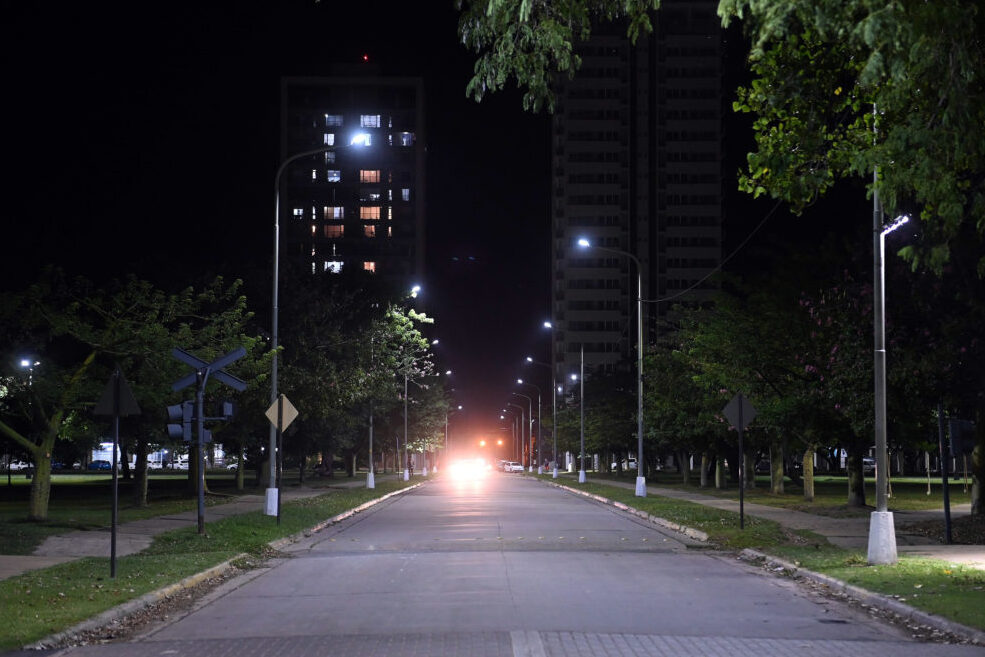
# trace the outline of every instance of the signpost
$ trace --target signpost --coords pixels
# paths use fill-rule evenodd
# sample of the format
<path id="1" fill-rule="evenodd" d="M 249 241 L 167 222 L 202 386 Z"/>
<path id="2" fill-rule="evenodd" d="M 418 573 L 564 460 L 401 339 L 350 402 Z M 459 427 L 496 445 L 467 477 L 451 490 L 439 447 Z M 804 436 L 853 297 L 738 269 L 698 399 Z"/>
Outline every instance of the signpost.
<path id="1" fill-rule="evenodd" d="M 113 416 L 112 494 L 111 529 L 111 579 L 116 577 L 116 554 L 118 511 L 118 465 L 119 417 L 140 414 L 140 410 L 132 392 L 118 365 L 107 383 L 94 410 L 95 415 Z"/>
<path id="2" fill-rule="evenodd" d="M 738 435 L 739 463 L 739 489 L 740 511 L 740 529 L 744 529 L 744 498 L 745 476 L 745 463 L 743 445 L 743 432 L 745 428 L 756 417 L 756 410 L 745 396 L 738 392 L 723 410 L 726 419 L 737 429 Z"/>
<path id="3" fill-rule="evenodd" d="M 299 413 L 284 394 L 280 394 L 277 399 L 265 412 L 266 416 L 276 430 L 276 454 L 270 456 L 270 467 L 276 467 L 276 506 L 275 513 L 271 513 L 269 505 L 265 515 L 276 515 L 278 525 L 280 524 L 281 498 L 282 454 L 283 431 L 295 420 Z"/>
<path id="4" fill-rule="evenodd" d="M 195 417 L 197 427 L 198 467 L 197 485 L 198 499 L 198 534 L 204 534 L 204 491 L 205 485 L 204 446 L 210 440 L 204 426 L 204 391 L 210 376 L 240 392 L 246 389 L 248 384 L 220 369 L 246 355 L 246 349 L 241 347 L 209 363 L 183 350 L 175 348 L 171 355 L 197 370 L 171 385 L 173 391 L 177 391 L 197 382 Z M 224 417 L 207 419 L 228 419 Z"/>

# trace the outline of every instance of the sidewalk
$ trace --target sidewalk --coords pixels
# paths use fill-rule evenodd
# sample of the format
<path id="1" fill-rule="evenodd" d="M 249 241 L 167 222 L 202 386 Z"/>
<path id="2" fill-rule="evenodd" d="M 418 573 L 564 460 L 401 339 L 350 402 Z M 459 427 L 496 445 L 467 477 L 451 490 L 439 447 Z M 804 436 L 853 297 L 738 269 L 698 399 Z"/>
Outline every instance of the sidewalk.
<path id="1" fill-rule="evenodd" d="M 71 561 L 85 557 L 111 557 L 111 528 L 107 527 L 93 531 L 76 531 L 50 536 L 30 555 L 0 555 L 0 581 L 29 571 Z M 170 530 L 197 525 L 197 509 L 179 513 L 123 523 L 117 526 L 117 556 L 121 557 L 139 552 L 149 546 L 156 535 Z M 205 512 L 205 523 L 217 521 L 230 516 L 262 510 L 264 506 L 264 494 L 244 494 L 227 503 L 206 507 Z M 282 489 L 282 503 L 328 493 L 329 488 L 300 488 L 292 487 Z M 365 476 L 357 476 L 350 478 L 340 478 L 330 484 L 330 488 L 365 486 Z M 377 482 L 387 476 L 376 475 Z"/>
<path id="2" fill-rule="evenodd" d="M 809 530 L 825 537 L 833 544 L 842 548 L 866 551 L 868 546 L 869 517 L 849 518 L 834 518 L 793 510 L 746 502 L 743 506 L 745 515 L 771 520 L 791 529 Z M 944 523 L 943 510 L 928 511 L 893 511 L 896 530 L 897 553 L 937 559 L 985 570 L 985 545 L 949 545 L 937 543 L 924 536 L 905 533 L 898 528 L 909 523 L 931 519 L 937 519 Z M 739 513 L 739 504 L 737 500 L 724 499 L 691 491 L 653 486 L 647 486 L 647 493 L 677 499 Z M 589 482 L 635 489 L 635 482 L 622 482 L 606 479 L 596 479 L 588 478 Z M 951 506 L 951 518 L 970 514 L 970 503 Z"/>

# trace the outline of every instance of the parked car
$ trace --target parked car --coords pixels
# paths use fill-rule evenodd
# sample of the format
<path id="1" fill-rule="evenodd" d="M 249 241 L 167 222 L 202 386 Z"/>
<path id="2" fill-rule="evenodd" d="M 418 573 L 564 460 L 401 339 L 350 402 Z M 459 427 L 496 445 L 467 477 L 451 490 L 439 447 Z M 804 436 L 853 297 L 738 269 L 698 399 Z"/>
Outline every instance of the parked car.
<path id="1" fill-rule="evenodd" d="M 88 466 L 88 470 L 111 470 L 111 463 L 106 460 L 93 460 Z"/>
<path id="2" fill-rule="evenodd" d="M 863 457 L 862 462 L 862 469 L 863 473 L 873 473 L 875 470 L 876 463 L 874 458 L 868 457 Z"/>
<path id="3" fill-rule="evenodd" d="M 622 468 L 625 470 L 637 470 L 637 462 L 635 458 L 632 458 L 627 461 L 622 461 Z M 619 464 L 616 462 L 612 462 L 611 467 L 612 470 L 616 470 Z"/>
<path id="4" fill-rule="evenodd" d="M 8 469 L 11 471 L 21 471 L 30 469 L 32 466 L 28 463 L 24 461 L 18 460 L 9 462 Z"/>
<path id="5" fill-rule="evenodd" d="M 520 463 L 511 461 L 506 463 L 504 467 L 504 472 L 524 472 L 524 466 Z"/>

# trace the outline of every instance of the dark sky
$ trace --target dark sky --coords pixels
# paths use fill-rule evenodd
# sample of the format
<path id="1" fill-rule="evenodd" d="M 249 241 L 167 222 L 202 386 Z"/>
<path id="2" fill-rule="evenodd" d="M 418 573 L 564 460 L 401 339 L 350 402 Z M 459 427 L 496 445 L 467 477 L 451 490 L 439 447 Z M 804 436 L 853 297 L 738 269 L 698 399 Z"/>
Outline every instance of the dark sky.
<path id="1" fill-rule="evenodd" d="M 455 388 L 471 411 L 481 407 L 483 421 L 501 401 L 527 352 L 546 360 L 550 350 L 540 322 L 549 315 L 548 216 L 549 171 L 547 118 L 523 113 L 516 93 L 500 94 L 478 105 L 464 97 L 473 57 L 457 40 L 457 15 L 451 0 L 408 2 L 291 0 L 287 2 L 155 3 L 7 3 L 0 30 L 6 82 L 2 110 L 5 158 L 3 220 L 6 246 L 0 272 L 6 290 L 34 280 L 41 266 L 50 262 L 95 279 L 132 272 L 153 280 L 179 280 L 182 272 L 212 267 L 234 277 L 245 264 L 269 268 L 272 245 L 273 183 L 279 156 L 279 80 L 284 75 L 328 75 L 335 63 L 354 63 L 366 53 L 383 75 L 413 75 L 425 78 L 428 119 L 428 210 L 426 310 L 435 316 L 441 366 L 455 370 Z"/>

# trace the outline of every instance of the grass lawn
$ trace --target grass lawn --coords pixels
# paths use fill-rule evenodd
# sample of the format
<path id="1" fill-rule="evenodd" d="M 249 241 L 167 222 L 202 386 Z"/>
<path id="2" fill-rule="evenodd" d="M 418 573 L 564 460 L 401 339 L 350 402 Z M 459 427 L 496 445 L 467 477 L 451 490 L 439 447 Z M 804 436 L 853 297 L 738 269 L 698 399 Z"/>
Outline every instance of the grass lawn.
<path id="1" fill-rule="evenodd" d="M 744 500 L 748 502 L 786 508 L 833 517 L 865 517 L 871 513 L 872 508 L 850 508 L 846 506 L 847 492 L 847 480 L 845 476 L 815 476 L 815 500 L 807 503 L 803 498 L 803 489 L 786 478 L 782 495 L 774 495 L 769 491 L 769 476 L 756 476 L 756 489 L 745 491 Z M 942 483 L 939 478 L 930 482 L 930 496 L 926 478 L 908 477 L 891 479 L 892 493 L 888 501 L 889 511 L 929 510 L 943 509 Z M 738 500 L 738 488 L 734 485 L 727 489 L 700 488 L 696 476 L 686 488 L 676 473 L 661 472 L 654 478 L 647 479 L 648 486 L 682 489 L 721 498 Z M 951 480 L 949 484 L 949 497 L 951 506 L 970 502 L 970 485 L 965 493 L 963 481 Z M 865 480 L 866 503 L 875 507 L 875 479 L 868 476 Z M 613 473 L 589 473 L 588 477 L 598 479 L 603 478 L 624 481 L 635 481 L 635 473 L 618 477 Z"/>
<path id="2" fill-rule="evenodd" d="M 207 524 L 205 535 L 199 535 L 193 526 L 157 536 L 146 551 L 117 559 L 117 578 L 109 578 L 109 558 L 89 558 L 23 574 L 0 582 L 0 600 L 4 601 L 3 614 L 4 622 L 0 628 L 0 651 L 15 649 L 67 628 L 115 606 L 221 563 L 238 554 L 262 555 L 269 550 L 267 544 L 271 541 L 300 532 L 326 519 L 393 491 L 413 485 L 416 481 L 389 480 L 377 483 L 377 488 L 327 489 L 325 494 L 283 504 L 280 524 L 259 512 L 234 516 Z"/>
<path id="3" fill-rule="evenodd" d="M 110 483 L 112 475 L 101 473 L 53 474 L 48 519 L 40 523 L 26 521 L 31 481 L 24 476 L 12 476 L 8 487 L 6 477 L 0 478 L 0 554 L 29 554 L 49 536 L 76 530 L 93 530 L 110 527 L 111 521 L 112 493 Z M 186 494 L 187 473 L 163 473 L 152 470 L 148 487 L 148 507 L 133 506 L 131 482 L 119 479 L 119 523 L 197 509 L 197 498 Z M 206 506 L 226 503 L 241 494 L 263 494 L 263 489 L 252 487 L 255 482 L 251 472 L 247 473 L 245 491 L 236 491 L 234 475 L 225 471 L 209 472 L 207 480 L 209 493 L 206 497 Z M 334 478 L 306 479 L 305 486 L 330 488 L 342 481 L 350 481 L 344 473 Z M 297 484 L 296 473 L 285 472 L 284 486 Z"/>

